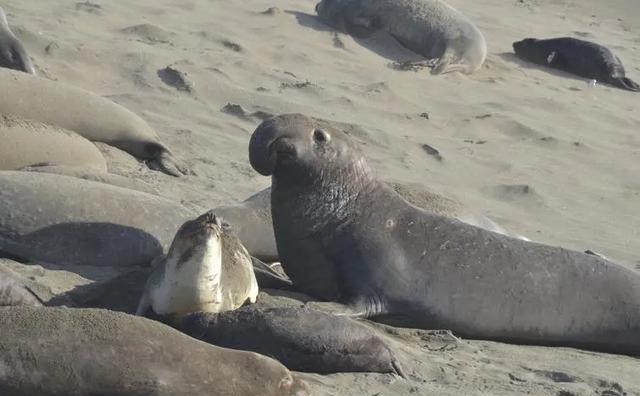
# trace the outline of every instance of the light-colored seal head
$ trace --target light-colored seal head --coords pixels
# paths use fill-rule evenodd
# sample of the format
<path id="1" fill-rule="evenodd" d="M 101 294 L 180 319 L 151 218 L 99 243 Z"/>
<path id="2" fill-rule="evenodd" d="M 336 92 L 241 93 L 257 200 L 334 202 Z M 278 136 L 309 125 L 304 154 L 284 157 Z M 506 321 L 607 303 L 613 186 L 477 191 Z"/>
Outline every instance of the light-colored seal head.
<path id="1" fill-rule="evenodd" d="M 156 260 L 156 267 L 148 280 L 137 310 L 136 315 L 144 315 L 150 307 L 157 315 L 173 317 L 177 319 L 192 312 L 219 312 L 236 309 L 241 306 L 248 300 L 252 303 L 256 301 L 258 288 L 250 256 L 228 225 L 223 222 L 212 210 L 195 219 L 185 222 L 178 231 L 166 256 Z"/>
<path id="2" fill-rule="evenodd" d="M 35 75 L 36 73 L 34 66 L 22 43 L 18 40 L 14 33 L 10 30 L 6 16 L 2 8 L 0 6 L 0 67 L 21 71 Z"/>

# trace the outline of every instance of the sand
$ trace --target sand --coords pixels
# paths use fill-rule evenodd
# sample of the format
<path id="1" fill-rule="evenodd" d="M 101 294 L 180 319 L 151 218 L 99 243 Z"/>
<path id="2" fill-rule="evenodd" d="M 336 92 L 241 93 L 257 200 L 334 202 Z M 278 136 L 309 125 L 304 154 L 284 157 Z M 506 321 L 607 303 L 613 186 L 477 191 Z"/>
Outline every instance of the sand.
<path id="1" fill-rule="evenodd" d="M 270 180 L 255 173 L 248 163 L 247 147 L 250 134 L 266 114 L 297 112 L 355 125 L 361 133 L 356 134 L 368 158 L 383 178 L 420 183 L 484 213 L 509 230 L 536 241 L 582 250 L 591 249 L 640 271 L 640 136 L 640 95 L 603 85 L 589 86 L 588 81 L 521 62 L 512 55 L 511 43 L 526 37 L 581 37 L 607 45 L 623 60 L 630 78 L 640 82 L 640 8 L 635 0 L 506 0 L 451 0 L 451 4 L 470 17 L 487 37 L 489 55 L 482 69 L 472 75 L 431 76 L 427 71 L 396 71 L 388 65 L 395 60 L 420 59 L 383 34 L 364 41 L 331 31 L 314 17 L 315 0 L 193 0 L 87 1 L 7 0 L 2 3 L 12 27 L 32 56 L 39 75 L 79 86 L 120 103 L 143 117 L 196 174 L 178 179 L 148 169 L 126 153 L 101 145 L 111 172 L 147 182 L 161 195 L 201 210 L 238 201 L 267 186 Z M 394 336 L 404 355 L 411 377 L 409 382 L 386 375 L 350 374 L 305 376 L 317 394 L 338 395 L 482 395 L 525 394 L 548 395 L 640 394 L 640 360 L 561 348 L 528 347 L 464 340 L 453 349 L 429 350 L 429 336 Z M 424 151 L 425 144 L 439 150 L 441 161 Z"/>

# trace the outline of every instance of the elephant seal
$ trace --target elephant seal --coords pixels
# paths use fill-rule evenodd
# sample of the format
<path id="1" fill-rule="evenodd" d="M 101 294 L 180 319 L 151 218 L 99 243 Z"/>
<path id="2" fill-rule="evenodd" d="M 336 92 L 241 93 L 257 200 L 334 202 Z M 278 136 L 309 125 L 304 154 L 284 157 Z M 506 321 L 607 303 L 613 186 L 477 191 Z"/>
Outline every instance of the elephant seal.
<path id="1" fill-rule="evenodd" d="M 384 30 L 409 49 L 427 58 L 427 65 L 431 66 L 433 75 L 457 71 L 470 74 L 479 69 L 486 58 L 487 50 L 485 39 L 479 29 L 463 14 L 441 0 L 323 0 L 316 4 L 316 11 L 322 22 L 337 28 L 344 28 L 349 34 L 364 39 L 379 30 Z"/>
<path id="2" fill-rule="evenodd" d="M 35 75 L 36 73 L 33 63 L 22 44 L 10 29 L 4 10 L 0 6 L 0 68 L 7 68 L 28 73 Z"/>
<path id="3" fill-rule="evenodd" d="M 271 215 L 271 186 L 254 194 L 241 203 L 217 207 L 213 210 L 231 224 L 250 254 L 261 260 L 268 262 L 278 261 L 278 256 Z M 466 207 L 459 202 L 431 191 L 416 183 L 404 183 L 389 181 L 388 183 L 395 191 L 412 204 L 421 208 L 441 215 L 459 219 L 460 221 L 492 231 L 525 239 L 524 237 L 510 234 L 506 230 L 484 215 L 476 212 Z"/>
<path id="4" fill-rule="evenodd" d="M 239 240 L 213 211 L 209 211 L 195 219 L 188 221 L 178 230 L 166 257 L 157 264 L 156 268 L 149 278 L 135 314 L 144 315 L 150 307 L 155 314 L 174 317 L 178 319 L 187 314 L 198 311 L 209 312 L 220 312 L 237 309 L 247 301 L 254 303 L 258 294 L 258 287 L 250 256 Z"/>
<path id="5" fill-rule="evenodd" d="M 7 115 L 0 115 L 0 166 L 0 170 L 17 170 L 21 168 L 38 164 L 64 165 L 106 172 L 107 168 L 106 160 L 100 151 L 92 142 L 73 132 L 39 122 L 22 119 Z"/>
<path id="6" fill-rule="evenodd" d="M 138 158 L 147 161 L 149 166 L 174 176 L 185 174 L 187 170 L 176 162 L 171 152 L 159 139 L 154 131 L 144 120 L 127 109 L 109 100 L 82 89 L 59 82 L 6 69 L 0 69 L 0 92 L 11 92 L 11 95 L 0 95 L 0 114 L 11 114 L 20 118 L 34 120 L 54 125 L 75 132 L 89 140 L 106 143 L 128 152 Z"/>
<path id="7" fill-rule="evenodd" d="M 557 69 L 582 77 L 606 83 L 616 87 L 636 92 L 640 91 L 640 85 L 625 76 L 625 70 L 621 61 L 610 49 L 601 45 L 591 42 L 574 38 L 564 37 L 549 39 L 539 39 L 529 38 L 513 43 L 514 52 L 521 59 L 537 64 Z"/>
<path id="8" fill-rule="evenodd" d="M 278 396 L 304 396 L 309 394 L 307 386 L 281 364 L 272 359 L 255 353 L 219 348 L 194 339 L 160 323 L 147 319 L 100 309 L 87 309 L 9 307 L 0 309 L 0 366 L 2 370 L 0 377 L 0 394 L 10 396 L 108 395 L 113 396 L 152 395 L 164 396 L 191 395 L 195 396 L 224 395 L 251 396 L 255 395 Z"/>
<path id="9" fill-rule="evenodd" d="M 20 258 L 63 265 L 123 266 L 147 265 L 168 247 L 177 229 L 188 219 L 194 217 L 194 212 L 175 202 L 153 195 L 96 182 L 54 174 L 32 172 L 0 171 L 0 250 Z"/>
<path id="10" fill-rule="evenodd" d="M 290 370 L 323 374 L 342 372 L 369 372 L 392 373 L 404 376 L 399 364 L 386 343 L 375 330 L 352 319 L 336 316 L 302 307 L 263 308 L 254 304 L 237 310 L 215 314 L 199 312 L 189 315 L 182 320 L 179 329 L 187 334 L 211 344 L 227 348 L 251 351 L 272 357 L 284 364 Z"/>
<path id="11" fill-rule="evenodd" d="M 272 177 L 272 215 L 277 246 L 283 267 L 297 289 L 316 298 L 344 304 L 316 304 L 317 308 L 344 309 L 343 314 L 365 317 L 387 316 L 388 321 L 410 327 L 449 329 L 463 337 L 535 344 L 573 346 L 600 351 L 640 355 L 640 273 L 595 256 L 509 237 L 428 212 L 413 206 L 377 178 L 356 144 L 340 130 L 318 128 L 313 120 L 301 114 L 285 114 L 262 122 L 250 137 L 249 162 L 258 173 Z"/>
<path id="12" fill-rule="evenodd" d="M 19 276 L 12 271 L 3 267 L 0 262 L 0 307 L 5 306 L 27 305 L 34 306 L 42 306 L 43 304 L 36 294 L 22 281 Z"/>

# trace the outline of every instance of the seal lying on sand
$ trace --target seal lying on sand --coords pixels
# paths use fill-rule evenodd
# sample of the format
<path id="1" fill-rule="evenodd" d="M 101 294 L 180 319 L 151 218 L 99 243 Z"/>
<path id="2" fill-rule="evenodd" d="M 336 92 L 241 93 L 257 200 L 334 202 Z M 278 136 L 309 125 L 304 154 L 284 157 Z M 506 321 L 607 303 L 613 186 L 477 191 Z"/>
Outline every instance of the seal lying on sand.
<path id="1" fill-rule="evenodd" d="M 195 215 L 192 211 L 172 201 L 153 195 L 100 183 L 54 174 L 31 172 L 1 171 L 0 177 L 0 249 L 21 258 L 64 265 L 124 266 L 137 265 L 147 265 L 168 247 L 177 229 L 188 219 Z"/>
<path id="2" fill-rule="evenodd" d="M 518 57 L 536 64 L 558 69 L 572 74 L 610 84 L 616 87 L 632 91 L 640 91 L 640 85 L 625 76 L 625 70 L 620 59 L 604 46 L 591 42 L 573 38 L 565 37 L 550 39 L 540 39 L 529 38 L 513 43 L 514 52 Z"/>
<path id="3" fill-rule="evenodd" d="M 17 38 L 10 29 L 8 23 L 5 12 L 3 10 L 0 6 L 0 67 L 12 69 L 36 75 L 36 71 L 30 58 L 21 42 Z"/>
<path id="4" fill-rule="evenodd" d="M 2 371 L 0 378 L 0 394 L 10 396 L 106 395 L 115 396 L 148 395 L 168 396 L 172 395 L 303 396 L 308 395 L 307 387 L 282 365 L 273 359 L 250 352 L 236 351 L 215 347 L 189 337 L 169 327 L 147 319 L 105 310 L 52 308 L 11 307 L 0 309 L 0 364 Z"/>
<path id="5" fill-rule="evenodd" d="M 0 114 L 12 114 L 21 118 L 35 120 L 73 131 L 90 140 L 102 142 L 115 146 L 143 160 L 148 160 L 149 166 L 175 176 L 183 174 L 187 171 L 176 163 L 170 151 L 159 139 L 153 130 L 143 119 L 121 106 L 109 100 L 79 88 L 54 81 L 6 69 L 0 69 L 0 92 L 10 92 L 11 94 L 0 95 Z"/>
<path id="6" fill-rule="evenodd" d="M 251 255 L 267 262 L 273 262 L 278 261 L 278 257 L 271 215 L 271 188 L 269 187 L 251 196 L 239 204 L 217 207 L 213 210 L 230 223 Z M 417 184 L 409 183 L 387 182 L 391 187 L 409 202 L 425 210 L 448 217 L 456 218 L 464 222 L 492 231 L 508 235 L 506 231 L 486 216 L 473 211 L 456 201 L 430 191 Z M 526 238 L 517 236 L 522 239 Z"/>
<path id="7" fill-rule="evenodd" d="M 0 115 L 0 170 L 17 170 L 27 166 L 46 163 L 51 164 L 73 166 L 107 172 L 107 167 L 106 161 L 99 149 L 90 141 L 73 132 L 35 121 L 26 120 L 6 115 Z"/>
<path id="8" fill-rule="evenodd" d="M 458 71 L 469 74 L 479 69 L 485 60 L 487 51 L 485 39 L 476 26 L 464 15 L 441 0 L 322 0 L 316 6 L 316 12 L 321 20 L 331 26 L 339 28 L 343 27 L 349 33 L 357 37 L 364 38 L 379 30 L 384 30 L 399 41 L 405 47 L 427 58 L 433 74 L 437 74 Z"/>
<path id="9" fill-rule="evenodd" d="M 199 311 L 210 312 L 220 312 L 237 309 L 247 301 L 254 303 L 259 291 L 250 256 L 239 240 L 212 210 L 193 220 L 187 221 L 177 232 L 167 256 L 157 264 L 156 268 L 149 278 L 137 309 L 136 315 L 143 315 L 150 308 L 157 314 L 171 316 L 178 318 L 190 313 Z"/>
<path id="10" fill-rule="evenodd" d="M 359 149 L 349 137 L 337 130 L 317 128 L 313 120 L 300 114 L 276 116 L 260 124 L 251 137 L 249 151 L 251 166 L 261 174 L 272 176 L 272 211 L 276 241 L 282 265 L 296 289 L 320 299 L 344 303 L 346 313 L 364 317 L 388 316 L 394 323 L 412 327 L 449 329 L 465 337 L 537 344 L 573 346 L 609 352 L 640 355 L 640 273 L 595 256 L 509 237 L 424 211 L 410 204 L 377 178 Z M 337 304 L 329 304 L 323 308 L 331 309 Z"/>
<path id="11" fill-rule="evenodd" d="M 386 343 L 374 330 L 354 320 L 304 308 L 289 307 L 279 308 L 267 308 L 251 305 L 237 310 L 218 314 L 202 313 L 195 313 L 184 318 L 181 323 L 180 330 L 196 338 L 221 347 L 252 351 L 275 358 L 291 370 L 324 374 L 340 372 L 371 372 L 392 373 L 403 375 L 400 367 Z"/>

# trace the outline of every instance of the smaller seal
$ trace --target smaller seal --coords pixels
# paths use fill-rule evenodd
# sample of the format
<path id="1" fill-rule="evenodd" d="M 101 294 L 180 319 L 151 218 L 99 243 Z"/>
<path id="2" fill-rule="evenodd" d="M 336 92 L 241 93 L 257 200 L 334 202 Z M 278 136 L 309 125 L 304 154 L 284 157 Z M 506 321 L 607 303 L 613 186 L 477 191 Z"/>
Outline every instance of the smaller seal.
<path id="1" fill-rule="evenodd" d="M 35 75 L 36 73 L 34 66 L 24 47 L 9 27 L 6 15 L 2 8 L 0 6 L 0 67 L 21 71 Z"/>
<path id="2" fill-rule="evenodd" d="M 237 309 L 248 300 L 253 303 L 257 300 L 258 284 L 254 273 L 251 257 L 227 224 L 223 224 L 221 219 L 212 210 L 183 224 L 176 234 L 166 257 L 161 257 L 157 262 L 156 268 L 149 278 L 135 314 L 143 315 L 151 308 L 155 314 L 178 319 L 187 314 L 198 311 L 211 312 L 220 312 Z"/>
<path id="3" fill-rule="evenodd" d="M 328 25 L 345 30 L 352 35 L 363 39 L 380 30 L 384 30 L 409 49 L 427 58 L 427 62 L 409 62 L 417 65 L 422 64 L 432 67 L 432 75 L 458 71 L 469 75 L 479 69 L 485 60 L 487 51 L 485 39 L 479 29 L 463 14 L 441 0 L 322 0 L 316 6 L 316 11 L 320 19 Z"/>
<path id="4" fill-rule="evenodd" d="M 233 311 L 215 314 L 198 312 L 187 316 L 181 322 L 179 330 L 193 337 L 217 346 L 234 349 L 251 351 L 275 358 L 291 370 L 324 374 L 343 372 L 369 372 L 392 373 L 405 377 L 399 363 L 382 337 L 373 329 L 355 320 L 303 307 L 262 307 L 256 304 Z"/>
<path id="5" fill-rule="evenodd" d="M 41 306 L 44 304 L 20 277 L 12 271 L 0 265 L 0 307 L 5 306 L 15 306 L 20 305 L 37 306 Z"/>
<path id="6" fill-rule="evenodd" d="M 527 38 L 513 43 L 514 52 L 521 59 L 537 64 L 557 69 L 582 77 L 599 81 L 627 90 L 636 92 L 640 91 L 640 85 L 625 76 L 625 70 L 621 61 L 610 49 L 601 45 L 588 41 L 567 37 L 562 38 L 544 39 Z"/>

